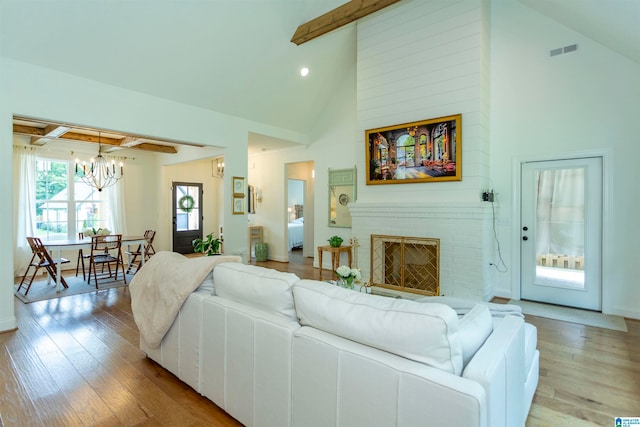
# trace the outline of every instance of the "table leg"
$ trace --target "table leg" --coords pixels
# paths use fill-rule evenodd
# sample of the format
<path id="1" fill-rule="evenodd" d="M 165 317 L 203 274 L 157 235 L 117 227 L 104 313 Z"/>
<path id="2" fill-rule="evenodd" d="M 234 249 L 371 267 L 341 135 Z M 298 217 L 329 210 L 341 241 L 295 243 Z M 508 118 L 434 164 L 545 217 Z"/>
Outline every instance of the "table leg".
<path id="1" fill-rule="evenodd" d="M 61 249 L 59 246 L 56 250 L 57 255 L 56 270 L 56 292 L 60 292 L 61 290 L 61 259 L 62 261 L 61 253 Z"/>
<path id="2" fill-rule="evenodd" d="M 319 268 L 319 280 L 322 280 L 322 263 L 323 253 L 322 249 L 318 248 L 318 252 Z"/>

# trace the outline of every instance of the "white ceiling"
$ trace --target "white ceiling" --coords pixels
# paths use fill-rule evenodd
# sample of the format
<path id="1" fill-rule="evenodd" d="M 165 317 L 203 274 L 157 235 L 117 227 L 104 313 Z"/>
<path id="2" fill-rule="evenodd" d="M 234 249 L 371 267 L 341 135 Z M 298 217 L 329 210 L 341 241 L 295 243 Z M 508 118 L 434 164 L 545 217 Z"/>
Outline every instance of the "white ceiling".
<path id="1" fill-rule="evenodd" d="M 46 1 L 26 0 L 0 0 L 0 55 L 128 89 L 304 133 L 309 131 L 325 106 L 334 90 L 346 76 L 343 70 L 355 67 L 355 29 L 354 24 L 299 46 L 289 42 L 298 26 L 342 4 L 346 0 L 180 0 L 95 1 L 79 0 Z M 310 75 L 303 79 L 298 73 L 302 66 L 310 67 Z"/>
<path id="2" fill-rule="evenodd" d="M 355 66 L 356 56 L 354 23 L 298 47 L 289 41 L 298 26 L 342 4 L 347 0 L 141 0 L 131 1 L 59 0 L 0 0 L 0 55 L 136 91 L 304 133 L 310 131 L 335 89 Z M 563 24 L 640 63 L 640 0 L 497 0 L 517 1 Z M 298 73 L 300 66 L 308 66 L 312 73 L 303 80 Z"/>

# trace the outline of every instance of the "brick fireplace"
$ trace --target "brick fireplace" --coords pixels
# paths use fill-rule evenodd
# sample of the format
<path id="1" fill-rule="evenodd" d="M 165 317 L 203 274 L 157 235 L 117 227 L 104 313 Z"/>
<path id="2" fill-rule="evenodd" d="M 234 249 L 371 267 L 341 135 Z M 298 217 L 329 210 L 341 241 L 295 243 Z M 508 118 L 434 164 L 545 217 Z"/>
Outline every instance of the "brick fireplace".
<path id="1" fill-rule="evenodd" d="M 439 265 L 439 295 L 455 296 L 487 301 L 494 296 L 489 263 L 494 240 L 491 229 L 491 209 L 480 202 L 476 203 L 455 203 L 444 205 L 388 204 L 355 202 L 350 208 L 352 219 L 352 231 L 359 244 L 357 258 L 364 280 L 371 279 L 372 235 L 405 236 L 409 237 L 438 239 Z M 419 268 L 416 262 L 412 268 Z"/>

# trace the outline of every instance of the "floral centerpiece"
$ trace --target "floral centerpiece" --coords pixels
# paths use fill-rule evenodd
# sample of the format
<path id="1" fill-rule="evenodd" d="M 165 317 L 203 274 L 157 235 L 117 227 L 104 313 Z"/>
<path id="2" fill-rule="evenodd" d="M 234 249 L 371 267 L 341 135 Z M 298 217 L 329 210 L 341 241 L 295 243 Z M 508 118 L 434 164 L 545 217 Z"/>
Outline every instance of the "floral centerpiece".
<path id="1" fill-rule="evenodd" d="M 339 278 L 339 285 L 346 288 L 351 289 L 355 288 L 353 284 L 354 280 L 361 280 L 361 274 L 359 269 L 351 268 L 346 265 L 342 265 L 337 268 L 335 272 Z"/>
<path id="2" fill-rule="evenodd" d="M 89 228 L 83 231 L 84 236 L 91 237 L 89 236 L 104 235 L 109 235 L 112 233 L 106 228 L 97 228 L 99 229 L 93 228 Z"/>

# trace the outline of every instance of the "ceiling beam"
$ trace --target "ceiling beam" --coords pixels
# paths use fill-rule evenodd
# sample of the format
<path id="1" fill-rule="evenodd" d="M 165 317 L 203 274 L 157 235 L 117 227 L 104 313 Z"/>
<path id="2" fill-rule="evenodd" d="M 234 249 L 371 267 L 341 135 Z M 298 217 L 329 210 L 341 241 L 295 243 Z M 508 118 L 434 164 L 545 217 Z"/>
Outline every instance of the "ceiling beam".
<path id="1" fill-rule="evenodd" d="M 43 136 L 44 134 L 44 128 L 41 128 L 23 125 L 13 124 L 13 133 L 16 134 L 24 135 L 29 136 Z"/>
<path id="2" fill-rule="evenodd" d="M 142 143 L 128 148 L 133 149 L 138 149 L 147 151 L 151 151 L 169 154 L 176 154 L 177 152 L 176 147 L 156 144 L 146 143 Z"/>
<path id="3" fill-rule="evenodd" d="M 31 136 L 31 144 L 36 145 L 43 145 L 47 142 L 54 139 L 99 144 L 113 147 L 133 149 L 171 154 L 177 154 L 177 149 L 173 146 L 149 143 L 140 143 L 132 146 L 128 146 L 134 139 L 130 137 L 113 138 L 97 135 L 93 135 L 74 132 L 63 126 L 56 126 L 50 125 L 43 128 L 17 124 L 13 124 L 13 133 L 22 135 Z M 57 133 L 60 136 L 53 136 Z M 68 129 L 63 132 L 63 128 Z"/>
<path id="4" fill-rule="evenodd" d="M 378 11 L 401 0 L 351 0 L 351 1 L 330 11 L 299 26 L 296 30 L 291 40 L 295 45 L 300 45 L 308 41 L 323 35 L 363 17 Z"/>
<path id="5" fill-rule="evenodd" d="M 98 135 L 93 135 L 85 134 L 74 132 L 68 132 L 57 138 L 59 139 L 76 141 L 94 143 L 98 143 L 104 145 L 116 146 L 120 146 L 120 143 L 123 138 L 116 139 Z"/>
<path id="6" fill-rule="evenodd" d="M 31 137 L 31 145 L 37 145 L 41 146 L 46 144 L 51 140 L 59 137 L 69 131 L 71 127 L 59 125 L 49 125 L 44 128 L 44 133 L 42 137 Z"/>

